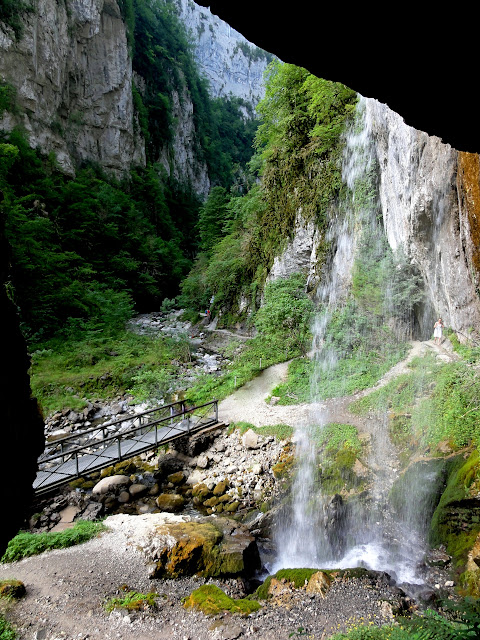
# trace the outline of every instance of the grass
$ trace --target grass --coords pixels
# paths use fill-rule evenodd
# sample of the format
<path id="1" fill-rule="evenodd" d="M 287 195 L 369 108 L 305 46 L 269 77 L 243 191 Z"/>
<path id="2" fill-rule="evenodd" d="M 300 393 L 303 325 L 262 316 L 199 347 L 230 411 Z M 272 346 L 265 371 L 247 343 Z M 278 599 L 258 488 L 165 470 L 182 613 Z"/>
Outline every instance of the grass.
<path id="1" fill-rule="evenodd" d="M 4 616 L 0 614 L 0 640 L 16 640 L 18 636 L 13 626 L 6 620 Z"/>
<path id="2" fill-rule="evenodd" d="M 237 422 L 235 423 L 231 423 L 229 429 L 229 433 L 232 433 L 235 429 L 239 431 L 241 435 L 250 429 L 256 433 L 263 436 L 273 436 L 279 440 L 283 440 L 290 439 L 294 432 L 293 427 L 285 424 L 267 425 L 259 427 L 247 422 Z"/>
<path id="3" fill-rule="evenodd" d="M 383 387 L 352 403 L 349 408 L 353 413 L 364 415 L 370 412 L 388 412 L 390 418 L 391 436 L 398 443 L 409 439 L 424 447 L 434 447 L 443 441 L 448 441 L 455 449 L 480 442 L 480 378 L 476 370 L 466 362 L 444 363 L 437 363 L 433 355 L 427 353 L 426 357 L 413 359 L 410 366 L 411 372 L 398 376 Z"/>
<path id="4" fill-rule="evenodd" d="M 106 602 L 104 606 L 107 612 L 109 613 L 115 609 L 124 609 L 128 611 L 137 611 L 156 607 L 156 600 L 159 596 L 159 594 L 155 592 L 151 592 L 146 594 L 137 592 L 133 590 L 129 590 L 123 597 L 112 597 Z"/>
<path id="5" fill-rule="evenodd" d="M 65 548 L 86 542 L 107 528 L 100 522 L 78 521 L 73 528 L 67 529 L 61 532 L 53 532 L 37 533 L 21 532 L 14 537 L 8 544 L 7 548 L 1 560 L 4 564 L 20 560 L 24 558 L 42 553 L 49 550 Z"/>
<path id="6" fill-rule="evenodd" d="M 391 367 L 404 358 L 407 352 L 407 344 L 400 344 L 394 349 L 388 350 L 383 354 L 374 351 L 369 353 L 355 352 L 349 357 L 340 359 L 334 368 L 330 368 L 327 372 L 323 372 L 315 361 L 307 358 L 299 358 L 292 361 L 289 366 L 287 381 L 278 385 L 272 392 L 272 396 L 280 397 L 279 404 L 285 405 L 309 402 L 316 398 L 324 399 L 349 395 L 375 385 L 378 381 Z"/>
<path id="7" fill-rule="evenodd" d="M 208 616 L 215 615 L 227 611 L 232 613 L 246 616 L 255 611 L 261 608 L 261 604 L 252 599 L 233 599 L 226 595 L 221 589 L 214 585 L 206 584 L 193 591 L 184 601 L 184 608 L 188 609 L 193 608 L 201 611 Z"/>
<path id="8" fill-rule="evenodd" d="M 275 364 L 286 361 L 300 354 L 293 347 L 287 348 L 279 341 L 269 339 L 262 335 L 258 335 L 247 342 L 242 350 L 224 373 L 219 376 L 208 374 L 202 376 L 186 391 L 186 396 L 194 403 L 201 404 L 214 398 L 221 400 L 233 393 L 240 387 L 257 376 L 265 369 Z"/>
<path id="9" fill-rule="evenodd" d="M 141 400 L 147 397 L 163 397 L 170 386 L 170 380 L 176 371 L 176 366 L 171 361 L 186 362 L 190 361 L 190 351 L 185 339 L 181 338 L 178 342 L 169 337 L 162 336 L 158 337 L 145 336 L 126 331 L 113 336 L 98 334 L 88 336 L 81 340 L 66 343 L 52 342 L 32 354 L 31 381 L 33 395 L 38 399 L 45 413 L 62 409 L 66 407 L 80 411 L 86 404 L 86 397 L 109 399 L 124 393 L 131 393 Z"/>

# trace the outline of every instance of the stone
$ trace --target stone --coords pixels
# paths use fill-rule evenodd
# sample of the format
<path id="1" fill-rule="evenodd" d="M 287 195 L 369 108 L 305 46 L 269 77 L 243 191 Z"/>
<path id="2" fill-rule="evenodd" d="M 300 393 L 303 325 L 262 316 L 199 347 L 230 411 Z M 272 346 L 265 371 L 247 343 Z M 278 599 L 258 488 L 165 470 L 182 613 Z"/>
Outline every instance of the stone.
<path id="1" fill-rule="evenodd" d="M 209 465 L 209 461 L 207 456 L 206 455 L 202 455 L 197 458 L 197 467 L 198 467 L 202 469 L 206 469 Z"/>
<path id="2" fill-rule="evenodd" d="M 200 575 L 204 577 L 235 576 L 251 576 L 260 566 L 260 558 L 255 540 L 246 527 L 226 518 L 208 516 L 200 520 L 167 524 L 155 527 L 147 545 L 141 545 L 149 558 L 153 563 L 150 577 L 163 578 L 167 577 L 174 578 L 191 575 Z"/>
<path id="3" fill-rule="evenodd" d="M 328 591 L 331 585 L 332 581 L 328 574 L 321 571 L 318 571 L 311 576 L 307 584 L 306 589 L 307 593 L 314 593 L 319 594 L 324 598 L 327 591 Z"/>
<path id="4" fill-rule="evenodd" d="M 219 496 L 225 494 L 229 486 L 229 483 L 227 479 L 225 479 L 217 483 L 213 490 L 213 495 L 215 496 Z"/>
<path id="5" fill-rule="evenodd" d="M 258 434 L 254 431 L 252 429 L 248 429 L 242 436 L 242 445 L 248 449 L 256 449 L 260 447 Z"/>
<path id="6" fill-rule="evenodd" d="M 92 494 L 96 496 L 100 496 L 105 494 L 109 492 L 120 492 L 124 487 L 128 487 L 131 483 L 130 477 L 123 475 L 115 475 L 113 476 L 109 476 L 102 479 L 94 486 L 92 490 Z"/>
<path id="7" fill-rule="evenodd" d="M 211 491 L 206 484 L 202 483 L 201 483 L 194 486 L 193 487 L 192 491 L 192 495 L 195 499 L 196 498 L 202 502 L 211 495 Z"/>
<path id="8" fill-rule="evenodd" d="M 167 476 L 167 480 L 175 486 L 182 484 L 184 482 L 185 478 L 183 471 L 179 471 L 174 473 Z"/>
<path id="9" fill-rule="evenodd" d="M 130 495 L 134 498 L 136 498 L 140 497 L 144 495 L 152 489 L 150 488 L 149 490 L 149 487 L 143 484 L 139 483 L 135 483 L 131 485 L 130 484 L 129 491 Z"/>
<path id="10" fill-rule="evenodd" d="M 185 503 L 185 499 L 181 495 L 177 494 L 169 494 L 163 493 L 158 496 L 156 500 L 156 504 L 161 511 L 172 512 L 176 512 L 180 511 L 183 507 Z"/>
<path id="11" fill-rule="evenodd" d="M 261 464 L 260 463 L 256 463 L 252 465 L 252 473 L 256 475 L 260 475 L 262 473 L 263 469 Z"/>
<path id="12" fill-rule="evenodd" d="M 205 479 L 205 475 L 201 470 L 197 469 L 195 469 L 188 477 L 186 481 L 186 483 L 190 485 L 194 485 L 202 483 Z"/>

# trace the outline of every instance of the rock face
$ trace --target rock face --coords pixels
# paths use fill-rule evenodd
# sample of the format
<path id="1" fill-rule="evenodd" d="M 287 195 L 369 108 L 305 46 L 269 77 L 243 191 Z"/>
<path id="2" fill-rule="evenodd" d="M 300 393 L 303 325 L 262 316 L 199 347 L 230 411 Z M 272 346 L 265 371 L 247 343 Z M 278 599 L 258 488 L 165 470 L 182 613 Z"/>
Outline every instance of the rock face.
<path id="1" fill-rule="evenodd" d="M 446 325 L 465 334 L 480 323 L 480 300 L 477 292 L 480 273 L 478 258 L 478 201 L 475 197 L 479 190 L 480 180 L 478 156 L 474 154 L 459 153 L 441 140 L 406 125 L 400 116 L 375 100 L 366 100 L 367 123 L 374 141 L 379 168 L 379 193 L 385 230 L 389 243 L 393 250 L 402 247 L 410 261 L 418 267 L 424 281 L 427 298 L 422 317 L 418 317 L 423 336 L 430 336 L 435 315 L 441 315 Z"/>
<path id="2" fill-rule="evenodd" d="M 38 0 L 35 12 L 27 14 L 23 37 L 16 42 L 11 32 L 0 27 L 0 76 L 16 88 L 18 100 L 23 114 L 19 116 L 7 115 L 0 123 L 0 127 L 8 130 L 20 121 L 29 134 L 31 146 L 42 149 L 46 153 L 53 152 L 61 169 L 71 175 L 81 161 L 89 160 L 97 162 L 108 171 L 120 174 L 133 162 L 140 164 L 145 162 L 144 144 L 140 137 L 134 135 L 134 116 L 132 94 L 132 70 L 127 43 L 126 30 L 116 0 L 83 0 L 58 3 L 54 0 Z"/>
<path id="3" fill-rule="evenodd" d="M 407 126 L 401 117 L 383 104 L 371 99 L 362 99 L 365 109 L 365 137 L 369 142 L 377 168 L 378 198 L 381 216 L 388 243 L 394 252 L 402 250 L 410 263 L 416 267 L 423 281 L 425 298 L 416 310 L 417 334 L 424 340 L 432 336 L 435 319 L 442 316 L 445 326 L 455 329 L 460 340 L 472 331 L 476 332 L 480 322 L 480 299 L 479 295 L 480 267 L 480 162 L 478 154 L 460 153 L 437 138 Z M 318 268 L 316 250 L 319 238 L 318 230 L 313 223 L 305 223 L 299 210 L 291 239 L 281 254 L 275 258 L 268 279 L 284 278 L 296 272 L 307 274 L 310 288 L 314 287 Z M 342 260 L 351 265 L 351 256 Z"/>
<path id="4" fill-rule="evenodd" d="M 133 104 L 132 82 L 142 94 L 143 79 L 133 72 L 126 27 L 116 0 L 38 0 L 34 12 L 26 14 L 22 39 L 17 41 L 10 29 L 0 23 L 0 79 L 16 89 L 19 113 L 0 115 L 0 129 L 10 130 L 20 124 L 26 129 L 32 147 L 40 149 L 46 154 L 53 153 L 61 170 L 72 175 L 83 161 L 94 161 L 109 173 L 121 177 L 133 164 L 146 165 L 145 144 Z M 249 44 L 243 37 L 209 12 L 188 0 L 181 0 L 178 6 L 179 16 L 191 33 L 200 70 L 209 80 L 212 95 L 236 95 L 255 105 L 263 94 L 262 76 L 267 63 L 267 54 Z M 159 160 L 168 174 L 181 183 L 188 183 L 201 198 L 207 196 L 210 186 L 206 162 L 200 159 L 196 150 L 193 105 L 187 90 L 179 86 L 171 95 L 173 132 L 171 145 L 161 150 Z"/>
<path id="5" fill-rule="evenodd" d="M 255 106 L 264 95 L 263 74 L 268 63 L 272 56 L 249 42 L 238 32 L 205 8 L 189 0 L 177 0 L 180 17 L 190 34 L 194 47 L 194 55 L 202 73 L 208 80 L 211 93 L 214 97 L 231 95 L 238 97 Z"/>

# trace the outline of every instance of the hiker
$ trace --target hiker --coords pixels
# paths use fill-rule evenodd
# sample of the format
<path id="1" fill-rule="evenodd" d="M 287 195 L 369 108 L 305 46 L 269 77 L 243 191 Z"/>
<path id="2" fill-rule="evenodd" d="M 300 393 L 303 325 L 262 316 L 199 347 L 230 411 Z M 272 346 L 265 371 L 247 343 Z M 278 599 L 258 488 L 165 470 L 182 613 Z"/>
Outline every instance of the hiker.
<path id="1" fill-rule="evenodd" d="M 443 322 L 441 318 L 440 318 L 435 322 L 434 327 L 434 343 L 440 345 L 442 341 L 442 336 Z"/>

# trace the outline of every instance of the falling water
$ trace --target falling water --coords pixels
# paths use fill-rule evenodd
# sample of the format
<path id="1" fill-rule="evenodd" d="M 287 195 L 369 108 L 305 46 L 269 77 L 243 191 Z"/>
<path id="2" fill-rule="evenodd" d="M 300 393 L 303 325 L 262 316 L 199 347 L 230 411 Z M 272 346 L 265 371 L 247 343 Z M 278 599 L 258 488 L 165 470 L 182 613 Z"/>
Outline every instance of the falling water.
<path id="1" fill-rule="evenodd" d="M 296 429 L 295 436 L 297 470 L 291 493 L 291 503 L 280 518 L 275 535 L 277 554 L 272 571 L 287 567 L 351 568 L 359 566 L 391 572 L 401 583 L 422 583 L 416 568 L 424 550 L 422 541 L 425 533 L 419 522 L 424 514 L 418 510 L 427 500 L 428 489 L 415 503 L 413 492 L 409 501 L 414 507 L 395 516 L 388 503 L 388 494 L 399 473 L 394 448 L 389 437 L 386 410 L 383 420 L 379 420 L 371 436 L 371 454 L 367 464 L 375 473 L 368 500 L 346 508 L 340 497 L 328 498 L 323 495 L 318 475 L 319 463 L 314 437 L 327 423 L 325 404 L 319 392 L 319 381 L 336 367 L 338 353 L 328 344 L 327 331 L 332 314 L 346 302 L 352 279 L 352 268 L 361 237 L 379 262 L 385 249 L 385 235 L 379 219 L 381 213 L 375 186 L 377 171 L 367 100 L 360 98 L 355 124 L 347 134 L 342 169 L 342 178 L 348 189 L 348 197 L 332 214 L 327 238 L 332 250 L 317 296 L 318 313 L 313 324 L 312 354 L 315 364 L 311 384 L 312 406 L 310 420 Z M 432 477 L 414 478 L 425 488 Z M 385 305 L 389 305 L 387 285 Z"/>

